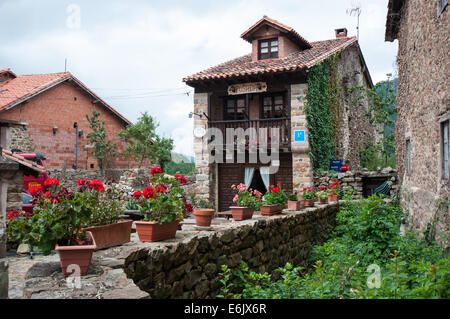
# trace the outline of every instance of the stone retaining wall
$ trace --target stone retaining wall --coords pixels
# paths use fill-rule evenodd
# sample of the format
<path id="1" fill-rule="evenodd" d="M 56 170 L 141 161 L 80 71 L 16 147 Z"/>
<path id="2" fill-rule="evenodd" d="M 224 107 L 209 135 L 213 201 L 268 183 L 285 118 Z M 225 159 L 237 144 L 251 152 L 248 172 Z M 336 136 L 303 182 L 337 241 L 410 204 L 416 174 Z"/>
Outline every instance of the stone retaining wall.
<path id="1" fill-rule="evenodd" d="M 334 224 L 338 208 L 338 204 L 330 204 L 307 209 L 297 212 L 284 211 L 284 214 L 273 217 L 254 216 L 251 220 L 214 225 L 214 231 L 183 231 L 177 233 L 177 239 L 159 243 L 148 243 L 141 245 L 125 259 L 124 270 L 128 277 L 132 279 L 137 286 L 149 294 L 151 298 L 214 298 L 220 291 L 221 285 L 219 275 L 221 265 L 227 264 L 233 271 L 238 267 L 241 261 L 246 262 L 251 270 L 258 272 L 271 272 L 289 262 L 296 266 L 306 266 L 308 256 L 313 245 L 324 240 L 330 226 Z"/>

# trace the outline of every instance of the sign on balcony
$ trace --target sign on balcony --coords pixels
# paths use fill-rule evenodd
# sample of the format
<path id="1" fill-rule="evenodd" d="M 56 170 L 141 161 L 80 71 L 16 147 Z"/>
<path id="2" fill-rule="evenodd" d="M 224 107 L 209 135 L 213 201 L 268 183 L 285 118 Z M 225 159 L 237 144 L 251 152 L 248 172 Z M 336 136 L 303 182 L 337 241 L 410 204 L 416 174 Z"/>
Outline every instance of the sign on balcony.
<path id="1" fill-rule="evenodd" d="M 245 94 L 258 93 L 267 92 L 267 83 L 265 82 L 255 82 L 253 83 L 246 83 L 230 85 L 228 88 L 228 95 L 236 95 Z"/>

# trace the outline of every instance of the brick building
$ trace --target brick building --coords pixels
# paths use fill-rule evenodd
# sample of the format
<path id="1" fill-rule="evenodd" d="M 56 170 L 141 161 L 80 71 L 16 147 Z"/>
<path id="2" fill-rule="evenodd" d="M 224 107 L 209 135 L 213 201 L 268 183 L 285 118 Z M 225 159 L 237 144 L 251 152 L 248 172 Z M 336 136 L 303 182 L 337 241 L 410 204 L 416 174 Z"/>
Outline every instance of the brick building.
<path id="1" fill-rule="evenodd" d="M 100 120 L 105 120 L 106 135 L 119 142 L 118 147 L 119 154 L 126 148 L 125 142 L 119 140 L 117 133 L 131 123 L 88 88 L 74 76 L 68 72 L 49 74 L 23 75 L 17 75 L 8 69 L 0 69 L 0 119 L 12 123 L 8 129 L 3 129 L 3 139 L 8 141 L 7 149 L 19 149 L 24 152 L 39 152 L 45 155 L 47 159 L 45 163 L 47 168 L 53 169 L 72 168 L 76 164 L 78 169 L 97 169 L 97 162 L 92 153 L 87 135 L 91 131 L 85 114 L 92 114 L 93 107 L 101 113 Z M 124 168 L 133 167 L 135 163 L 119 155 L 114 161 L 111 166 L 115 168 Z M 74 123 L 78 124 L 78 143 L 76 137 L 76 130 Z"/>
<path id="2" fill-rule="evenodd" d="M 398 111 L 396 129 L 396 146 L 398 174 L 401 181 L 401 202 L 403 207 L 409 214 L 409 225 L 416 230 L 424 230 L 431 225 L 435 224 L 437 233 L 450 228 L 449 207 L 442 205 L 449 201 L 450 193 L 449 164 L 449 127 L 450 115 L 449 82 L 450 62 L 449 55 L 450 54 L 448 0 L 411 1 L 407 0 L 389 0 L 385 40 L 390 41 L 398 40 Z M 440 222 L 435 223 L 436 217 Z"/>
<path id="3" fill-rule="evenodd" d="M 313 183 L 313 170 L 309 154 L 308 129 L 304 110 L 308 88 L 308 71 L 318 63 L 339 52 L 336 63 L 340 96 L 339 122 L 337 132 L 339 136 L 338 157 L 352 163 L 353 168 L 359 168 L 359 157 L 358 150 L 365 139 L 376 134 L 364 114 L 368 109 L 367 99 L 354 102 L 354 95 L 347 90 L 354 86 L 372 87 L 372 81 L 356 38 L 347 36 L 346 28 L 335 30 L 336 38 L 328 40 L 309 42 L 292 28 L 265 16 L 242 34 L 242 38 L 251 44 L 252 50 L 249 54 L 229 61 L 187 77 L 182 80 L 195 89 L 194 102 L 194 145 L 197 185 L 197 194 L 214 202 L 218 210 L 226 210 L 231 206 L 234 194 L 229 187 L 233 184 L 243 183 L 265 193 L 269 184 L 281 181 L 286 190 L 291 192 Z M 244 162 L 239 162 L 236 156 L 224 155 L 221 164 L 208 148 L 208 137 L 202 133 L 212 131 L 213 128 L 222 131 L 224 136 L 228 128 L 241 129 L 278 129 L 280 146 L 279 159 L 268 163 L 261 160 L 254 161 L 250 160 L 248 151 Z M 258 153 L 260 155 L 259 141 L 264 139 L 256 135 Z M 252 141 L 246 140 L 247 145 Z"/>

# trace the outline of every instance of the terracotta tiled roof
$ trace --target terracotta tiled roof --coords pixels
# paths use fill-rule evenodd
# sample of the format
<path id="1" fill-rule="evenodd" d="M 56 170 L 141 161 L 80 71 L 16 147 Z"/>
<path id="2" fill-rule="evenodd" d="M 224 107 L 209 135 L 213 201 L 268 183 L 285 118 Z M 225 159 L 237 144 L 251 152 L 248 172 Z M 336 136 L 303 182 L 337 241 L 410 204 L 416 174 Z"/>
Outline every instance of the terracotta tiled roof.
<path id="1" fill-rule="evenodd" d="M 98 100 L 107 108 L 128 124 L 132 123 L 94 93 L 85 86 L 85 85 L 69 72 L 62 72 L 60 73 L 24 75 L 18 75 L 16 78 L 10 79 L 4 82 L 0 83 L 0 112 L 13 107 L 42 92 L 60 83 L 68 80 L 72 80 Z"/>
<path id="2" fill-rule="evenodd" d="M 246 55 L 218 65 L 184 78 L 183 81 L 188 83 L 205 80 L 218 79 L 224 79 L 241 76 L 291 71 L 304 69 L 308 69 L 324 59 L 356 42 L 356 37 L 343 37 L 335 39 L 313 42 L 310 43 L 312 48 L 301 51 L 294 52 L 280 59 L 275 59 L 252 61 L 251 54 Z"/>
<path id="3" fill-rule="evenodd" d="M 44 74 L 28 75 L 21 75 L 0 84 L 0 110 L 3 110 L 35 94 L 71 76 L 69 72 L 63 73 Z"/>
<path id="4" fill-rule="evenodd" d="M 311 44 L 299 34 L 291 27 L 287 26 L 276 20 L 265 16 L 257 22 L 251 27 L 241 35 L 241 38 L 245 39 L 246 41 L 251 42 L 251 36 L 253 32 L 257 30 L 260 26 L 264 24 L 268 24 L 278 29 L 283 32 L 287 33 L 290 37 L 302 47 L 307 48 L 311 48 Z"/>

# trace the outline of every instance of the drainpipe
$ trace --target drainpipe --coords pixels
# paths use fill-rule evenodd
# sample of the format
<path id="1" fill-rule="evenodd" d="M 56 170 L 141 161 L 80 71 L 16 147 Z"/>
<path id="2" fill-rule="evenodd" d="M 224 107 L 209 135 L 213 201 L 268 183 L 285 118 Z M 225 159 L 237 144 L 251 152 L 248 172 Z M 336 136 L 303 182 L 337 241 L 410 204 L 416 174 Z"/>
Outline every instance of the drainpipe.
<path id="1" fill-rule="evenodd" d="M 78 159 L 78 126 L 77 122 L 74 122 L 74 127 L 76 130 L 76 152 L 75 156 L 76 154 L 75 167 L 73 168 L 77 169 Z"/>

